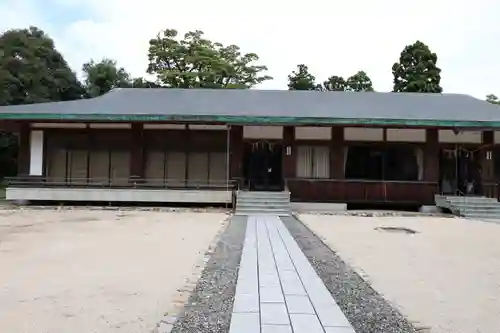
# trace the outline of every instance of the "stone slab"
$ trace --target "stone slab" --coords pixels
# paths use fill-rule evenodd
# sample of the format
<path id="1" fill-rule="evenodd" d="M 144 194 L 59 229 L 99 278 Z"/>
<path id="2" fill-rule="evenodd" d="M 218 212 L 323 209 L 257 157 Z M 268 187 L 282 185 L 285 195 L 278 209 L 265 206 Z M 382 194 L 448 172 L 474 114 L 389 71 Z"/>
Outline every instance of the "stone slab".
<path id="1" fill-rule="evenodd" d="M 348 321 L 296 242 L 281 221 L 278 216 L 259 215 L 261 216 L 249 216 L 240 267 L 231 323 L 230 333 L 245 333 L 249 332 L 274 333 L 350 333 L 354 332 Z"/>

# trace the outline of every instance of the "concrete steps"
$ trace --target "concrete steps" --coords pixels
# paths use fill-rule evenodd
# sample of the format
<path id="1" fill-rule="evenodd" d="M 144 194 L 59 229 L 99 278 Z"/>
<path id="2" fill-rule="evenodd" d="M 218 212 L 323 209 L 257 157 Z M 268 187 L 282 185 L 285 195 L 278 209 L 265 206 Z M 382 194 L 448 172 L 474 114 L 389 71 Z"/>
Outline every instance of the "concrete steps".
<path id="1" fill-rule="evenodd" d="M 290 201 L 290 196 L 289 192 L 275 192 L 253 191 L 238 191 L 235 211 L 235 215 L 271 215 L 288 216 L 291 214 Z"/>
<path id="2" fill-rule="evenodd" d="M 451 203 L 456 204 L 469 204 L 474 203 L 472 204 L 491 203 L 498 203 L 498 200 L 494 198 L 484 197 L 478 197 L 474 196 L 468 197 L 455 197 L 445 196 L 446 200 Z"/>
<path id="3" fill-rule="evenodd" d="M 452 196 L 442 196 L 438 206 L 449 209 L 453 213 L 459 216 L 470 218 L 485 219 L 500 219 L 500 203 L 497 199 L 477 196 L 464 197 Z"/>

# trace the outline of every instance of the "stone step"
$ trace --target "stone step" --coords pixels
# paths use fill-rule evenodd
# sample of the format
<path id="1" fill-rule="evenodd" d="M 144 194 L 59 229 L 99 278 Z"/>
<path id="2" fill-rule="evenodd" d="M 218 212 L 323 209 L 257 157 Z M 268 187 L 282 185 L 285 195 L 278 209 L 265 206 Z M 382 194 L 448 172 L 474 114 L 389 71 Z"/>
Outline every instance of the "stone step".
<path id="1" fill-rule="evenodd" d="M 268 192 L 248 191 L 240 191 L 238 192 L 237 193 L 237 197 L 240 198 L 289 198 L 290 196 L 289 192 Z"/>
<path id="2" fill-rule="evenodd" d="M 496 202 L 456 202 L 454 203 L 450 203 L 449 202 L 448 207 L 453 208 L 474 207 L 500 207 L 500 203 Z"/>
<path id="3" fill-rule="evenodd" d="M 473 213 L 469 214 L 464 214 L 463 217 L 470 218 L 482 219 L 486 219 L 499 220 L 500 218 L 500 214 L 481 213 Z"/>
<path id="4" fill-rule="evenodd" d="M 285 216 L 289 216 L 292 214 L 288 211 L 249 211 L 245 210 L 243 211 L 235 211 L 234 215 L 241 216 L 260 215 L 272 215 Z"/>
<path id="5" fill-rule="evenodd" d="M 238 212 L 242 211 L 262 212 L 264 211 L 269 212 L 288 212 L 291 210 L 286 208 L 272 207 L 268 207 L 264 208 L 258 207 L 248 207 L 240 208 L 236 207 L 235 211 Z"/>
<path id="6" fill-rule="evenodd" d="M 290 199 L 290 192 L 271 192 L 249 191 L 239 191 L 237 194 L 237 201 L 235 211 L 235 215 L 275 215 L 288 216 L 291 214 Z"/>
<path id="7" fill-rule="evenodd" d="M 290 207 L 290 202 L 251 202 L 241 201 L 237 201 L 236 205 L 239 206 L 260 206 L 258 207 L 267 206 L 277 206 Z"/>
<path id="8" fill-rule="evenodd" d="M 460 208 L 461 207 L 500 207 L 500 203 L 496 202 L 478 202 L 470 203 L 472 202 L 469 202 L 465 203 L 454 203 L 449 205 L 451 206 Z"/>
<path id="9" fill-rule="evenodd" d="M 236 207 L 235 211 L 255 211 L 253 212 L 260 211 L 292 211 L 288 208 L 274 207 Z"/>
<path id="10" fill-rule="evenodd" d="M 286 209 L 291 209 L 291 205 L 288 203 L 279 203 L 275 204 L 263 203 L 265 204 L 259 203 L 237 203 L 236 206 L 236 208 L 245 208 L 249 207 L 251 208 L 255 207 L 257 208 L 276 207 Z"/>
<path id="11" fill-rule="evenodd" d="M 274 196 L 268 197 L 264 196 L 258 197 L 260 196 L 243 196 L 239 195 L 235 197 L 239 200 L 247 200 L 252 201 L 256 200 L 263 201 L 290 201 L 290 197 L 286 196 L 278 196 L 272 197 Z"/>
<path id="12" fill-rule="evenodd" d="M 500 212 L 500 205 L 498 206 L 492 206 L 488 207 L 484 206 L 471 206 L 453 207 L 457 210 L 462 212 L 463 211 L 476 211 L 495 212 Z"/>
<path id="13" fill-rule="evenodd" d="M 480 213 L 470 213 L 472 214 L 468 214 L 460 215 L 460 217 L 471 218 L 485 218 L 496 219 L 500 219 L 500 214 L 496 214 Z"/>
<path id="14" fill-rule="evenodd" d="M 448 196 L 444 197 L 445 205 L 440 205 L 448 208 L 456 215 L 469 218 L 500 218 L 500 203 L 497 199 L 493 198 L 477 196 Z"/>
<path id="15" fill-rule="evenodd" d="M 271 203 L 278 202 L 290 202 L 290 200 L 288 197 L 284 197 L 280 198 L 281 197 L 271 198 L 251 197 L 237 197 L 238 202 L 250 202 L 248 203 L 254 202 L 258 203 L 263 202 L 273 202 Z"/>
<path id="16" fill-rule="evenodd" d="M 462 212 L 480 212 L 495 213 L 500 213 L 500 208 L 493 208 L 475 207 L 470 207 L 466 208 L 456 209 L 457 211 Z"/>
<path id="17" fill-rule="evenodd" d="M 290 209 L 290 203 L 288 202 L 270 204 L 272 203 L 253 203 L 243 202 L 239 202 L 236 204 L 236 208 L 275 208 Z"/>
<path id="18" fill-rule="evenodd" d="M 470 205 L 487 206 L 500 205 L 500 203 L 496 201 L 465 201 L 461 202 L 449 202 L 447 203 L 451 206 L 465 206 Z"/>
<path id="19" fill-rule="evenodd" d="M 470 207 L 465 207 L 455 208 L 456 211 L 461 211 L 459 212 L 468 211 L 475 211 L 494 212 L 500 212 L 500 207 L 480 207 L 468 206 Z"/>
<path id="20" fill-rule="evenodd" d="M 484 197 L 480 197 L 470 196 L 468 197 L 445 197 L 445 200 L 451 203 L 474 202 L 498 202 L 498 200 L 494 198 Z"/>

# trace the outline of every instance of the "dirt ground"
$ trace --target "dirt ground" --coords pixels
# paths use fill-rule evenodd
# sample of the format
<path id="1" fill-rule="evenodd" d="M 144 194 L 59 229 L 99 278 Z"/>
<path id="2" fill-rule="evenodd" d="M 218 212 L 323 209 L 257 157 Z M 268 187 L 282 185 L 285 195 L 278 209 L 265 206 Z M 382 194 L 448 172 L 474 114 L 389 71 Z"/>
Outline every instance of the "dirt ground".
<path id="1" fill-rule="evenodd" d="M 67 332 L 78 333 L 151 332 L 166 313 L 170 313 L 180 307 L 193 287 L 202 269 L 205 253 L 223 227 L 227 216 L 223 213 L 207 213 L 132 211 L 106 211 L 78 209 L 72 211 L 28 210 L 0 210 L 0 332 L 49 333 Z"/>
<path id="2" fill-rule="evenodd" d="M 375 289 L 400 309 L 402 313 L 421 327 L 431 328 L 431 333 L 500 333 L 500 224 L 453 218 L 421 217 L 366 217 L 311 215 L 301 215 L 300 219 L 305 223 L 348 263 L 370 282 Z M 375 230 L 380 226 L 391 227 L 406 227 L 418 232 L 413 234 Z"/>

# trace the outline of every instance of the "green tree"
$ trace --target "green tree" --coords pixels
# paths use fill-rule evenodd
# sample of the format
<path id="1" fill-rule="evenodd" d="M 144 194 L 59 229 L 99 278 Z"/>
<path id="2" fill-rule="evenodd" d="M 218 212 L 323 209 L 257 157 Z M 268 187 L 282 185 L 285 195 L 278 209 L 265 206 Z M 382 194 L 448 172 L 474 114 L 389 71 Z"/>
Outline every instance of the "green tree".
<path id="1" fill-rule="evenodd" d="M 319 86 L 315 82 L 315 78 L 309 71 L 308 67 L 303 64 L 298 64 L 296 70 L 291 73 L 288 77 L 288 90 L 318 90 Z"/>
<path id="2" fill-rule="evenodd" d="M 115 88 L 158 88 L 162 85 L 147 80 L 143 78 L 132 78 L 130 74 L 122 67 L 118 67 L 116 61 L 106 58 L 98 62 L 92 60 L 84 64 L 82 68 L 84 75 L 84 80 L 85 96 L 90 98 L 99 96 L 104 94 Z"/>
<path id="3" fill-rule="evenodd" d="M 267 71 L 267 67 L 253 64 L 260 59 L 255 53 L 249 53 L 243 54 L 238 46 L 234 45 L 225 46 L 221 43 L 206 39 L 203 32 L 198 30 L 186 33 L 181 40 L 178 36 L 178 31 L 171 29 L 167 29 L 159 33 L 156 38 L 149 40 L 149 64 L 147 72 L 156 75 L 158 80 L 167 87 L 178 88 L 250 88 L 264 81 L 272 79 L 270 76 L 262 74 Z"/>
<path id="4" fill-rule="evenodd" d="M 412 92 L 435 93 L 442 93 L 442 88 L 440 85 L 441 75 L 440 77 L 441 69 L 437 67 L 437 57 L 436 53 L 432 53 L 428 46 L 418 40 L 414 44 L 406 46 L 400 55 L 399 62 L 395 63 L 392 68 L 394 79 L 394 83 L 393 92 Z"/>
<path id="5" fill-rule="evenodd" d="M 357 92 L 366 91 L 374 91 L 372 81 L 364 71 L 360 71 L 355 74 L 349 77 L 347 80 L 340 76 L 330 76 L 327 80 L 323 82 L 321 90 L 332 91 L 353 91 Z"/>
<path id="6" fill-rule="evenodd" d="M 490 94 L 486 96 L 486 101 L 493 104 L 499 104 L 500 106 L 500 100 L 497 96 L 493 94 Z"/>
<path id="7" fill-rule="evenodd" d="M 372 82 L 368 75 L 363 71 L 358 71 L 358 72 L 347 79 L 345 86 L 347 91 L 356 91 L 354 92 L 370 91 L 368 92 L 374 91 Z"/>
<path id="8" fill-rule="evenodd" d="M 144 78 L 135 78 L 132 82 L 132 87 L 135 88 L 159 88 L 163 87 L 163 86 L 157 83 L 143 79 Z"/>
<path id="9" fill-rule="evenodd" d="M 6 31 L 0 35 L 0 105 L 6 105 L 27 104 L 43 102 L 72 100 L 81 98 L 83 94 L 83 89 L 76 76 L 62 56 L 55 48 L 53 40 L 41 30 L 35 27 L 30 27 L 26 29 L 18 29 Z M 17 150 L 17 140 L 14 135 L 0 132 L 0 178 L 15 175 Z"/>
<path id="10" fill-rule="evenodd" d="M 322 90 L 331 91 L 345 91 L 347 88 L 347 83 L 345 79 L 343 77 L 339 76 L 330 76 L 327 80 L 323 82 L 322 89 Z"/>
<path id="11" fill-rule="evenodd" d="M 55 48 L 53 40 L 41 30 L 35 27 L 31 27 L 27 29 L 9 30 L 0 35 L 0 105 L 19 104 L 26 104 L 42 102 L 71 100 L 81 98 L 83 90 L 75 74 L 69 67 L 63 57 Z"/>
<path id="12" fill-rule="evenodd" d="M 93 59 L 82 66 L 82 70 L 84 74 L 84 85 L 86 93 L 86 97 L 96 97 L 106 93 L 115 88 L 124 88 L 131 87 L 132 83 L 131 77 L 124 68 L 118 67 L 116 61 L 106 58 L 96 63 Z"/>

